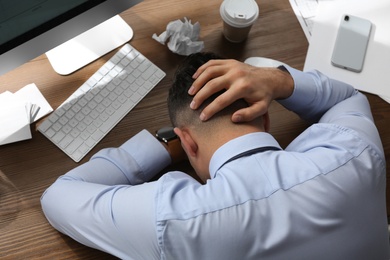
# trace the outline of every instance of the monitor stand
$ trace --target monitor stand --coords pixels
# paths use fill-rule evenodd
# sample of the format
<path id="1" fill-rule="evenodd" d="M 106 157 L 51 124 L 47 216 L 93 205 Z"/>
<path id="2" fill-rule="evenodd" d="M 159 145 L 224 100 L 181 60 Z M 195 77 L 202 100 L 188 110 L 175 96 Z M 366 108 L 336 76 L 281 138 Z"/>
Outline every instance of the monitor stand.
<path id="1" fill-rule="evenodd" d="M 54 70 L 61 75 L 68 75 L 74 72 L 102 56 L 129 41 L 133 35 L 133 29 L 118 15 L 117 15 L 68 41 L 49 51 L 46 54 Z"/>

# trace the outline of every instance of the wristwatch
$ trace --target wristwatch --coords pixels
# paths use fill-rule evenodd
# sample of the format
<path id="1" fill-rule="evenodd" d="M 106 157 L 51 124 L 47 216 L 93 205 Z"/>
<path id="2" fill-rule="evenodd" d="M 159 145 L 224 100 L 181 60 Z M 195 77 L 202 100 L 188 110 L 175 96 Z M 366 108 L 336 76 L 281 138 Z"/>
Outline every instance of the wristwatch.
<path id="1" fill-rule="evenodd" d="M 186 159 L 187 157 L 181 145 L 180 139 L 178 137 L 175 133 L 173 127 L 164 127 L 156 131 L 156 135 L 157 139 L 163 143 L 169 153 L 171 157 L 173 165 L 174 164 L 180 162 Z"/>
<path id="2" fill-rule="evenodd" d="M 173 127 L 164 127 L 156 131 L 156 135 L 157 139 L 167 144 L 171 141 L 177 139 L 178 139 L 177 135 L 175 134 L 174 129 Z"/>

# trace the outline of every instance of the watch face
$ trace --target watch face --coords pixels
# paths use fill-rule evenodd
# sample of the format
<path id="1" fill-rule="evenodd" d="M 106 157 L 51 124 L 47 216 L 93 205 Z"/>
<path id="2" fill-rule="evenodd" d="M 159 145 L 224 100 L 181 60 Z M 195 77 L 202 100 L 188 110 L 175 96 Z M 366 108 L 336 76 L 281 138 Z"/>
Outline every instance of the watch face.
<path id="1" fill-rule="evenodd" d="M 156 137 L 161 141 L 167 142 L 169 141 L 177 138 L 177 136 L 174 132 L 173 127 L 164 127 L 160 129 L 156 132 Z"/>

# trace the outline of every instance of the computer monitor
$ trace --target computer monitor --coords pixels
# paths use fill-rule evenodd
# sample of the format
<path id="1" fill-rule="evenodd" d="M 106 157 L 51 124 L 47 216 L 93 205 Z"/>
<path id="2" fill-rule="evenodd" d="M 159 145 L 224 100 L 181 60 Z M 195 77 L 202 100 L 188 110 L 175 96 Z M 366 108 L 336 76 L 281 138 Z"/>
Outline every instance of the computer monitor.
<path id="1" fill-rule="evenodd" d="M 0 76 L 5 73 L 44 53 L 46 53 L 55 71 L 64 76 L 75 71 L 133 38 L 133 32 L 130 26 L 120 18 L 118 14 L 143 0 L 0 0 Z"/>

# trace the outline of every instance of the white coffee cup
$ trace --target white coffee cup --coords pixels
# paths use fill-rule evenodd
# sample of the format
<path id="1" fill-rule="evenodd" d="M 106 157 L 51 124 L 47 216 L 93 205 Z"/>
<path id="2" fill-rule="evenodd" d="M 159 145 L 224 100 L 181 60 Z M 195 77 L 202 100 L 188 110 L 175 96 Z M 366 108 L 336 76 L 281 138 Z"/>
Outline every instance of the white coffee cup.
<path id="1" fill-rule="evenodd" d="M 243 41 L 247 38 L 251 28 L 254 23 L 257 19 L 259 15 L 259 8 L 257 4 L 254 0 L 224 0 L 220 7 L 220 15 L 223 20 L 224 24 L 223 29 L 223 33 L 226 39 L 232 42 L 238 43 Z"/>

